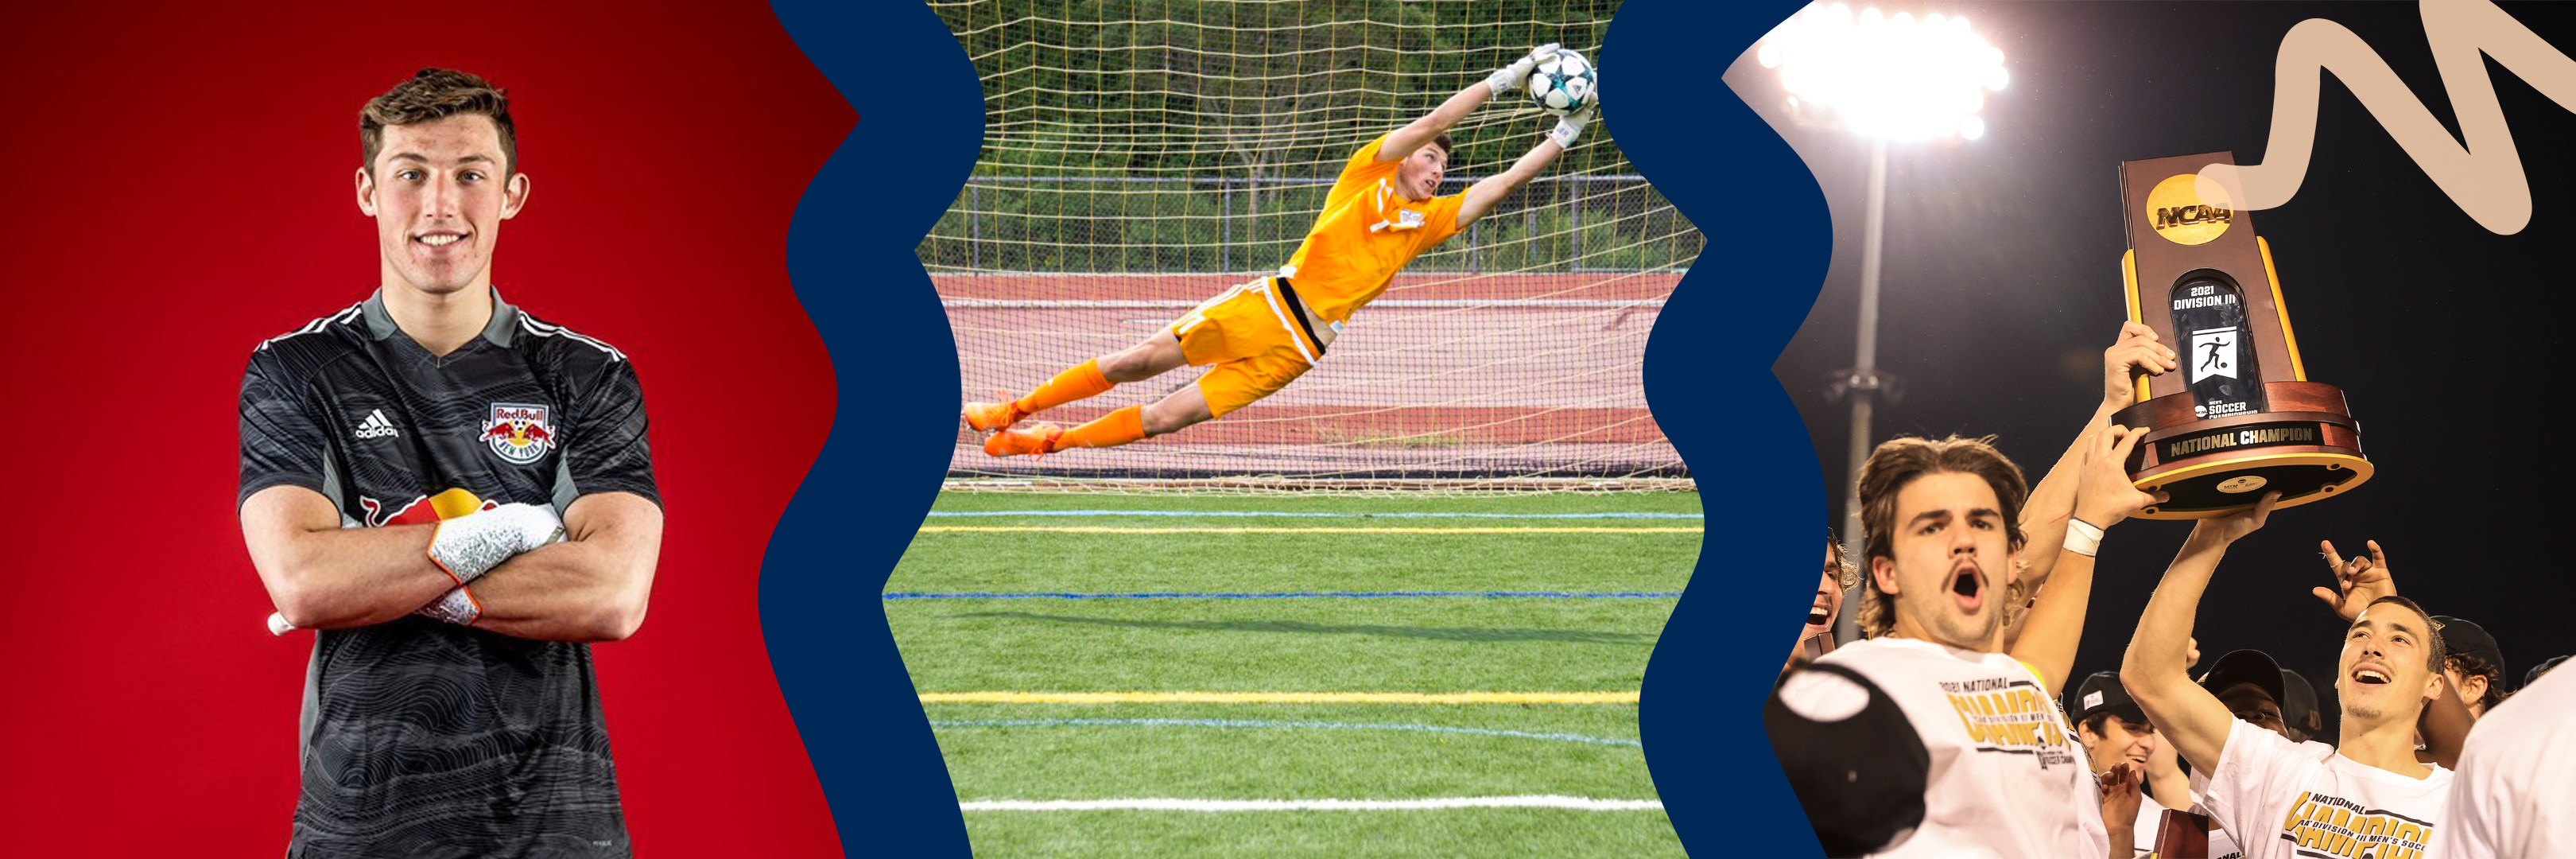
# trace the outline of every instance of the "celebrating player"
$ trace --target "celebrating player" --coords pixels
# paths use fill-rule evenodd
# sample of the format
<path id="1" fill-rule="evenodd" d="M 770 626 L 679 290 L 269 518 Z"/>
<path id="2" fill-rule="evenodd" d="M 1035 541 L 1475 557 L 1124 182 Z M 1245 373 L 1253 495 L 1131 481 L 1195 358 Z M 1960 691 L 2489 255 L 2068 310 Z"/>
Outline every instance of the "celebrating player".
<path id="1" fill-rule="evenodd" d="M 292 626 L 319 629 L 303 703 L 300 790 L 289 856 L 628 856 L 630 851 L 587 642 L 629 636 L 644 617 L 662 529 L 637 375 L 619 350 L 502 303 L 490 281 L 499 228 L 528 202 L 530 178 L 517 169 L 514 129 L 504 94 L 474 74 L 428 69 L 368 102 L 361 113 L 362 162 L 355 173 L 357 206 L 376 222 L 381 287 L 364 301 L 258 345 L 241 389 L 239 515 L 249 553 L 278 612 Z"/>
<path id="2" fill-rule="evenodd" d="M 1857 574 L 1829 531 L 1827 539 L 1819 584 L 1797 643 L 1784 664 L 1784 673 L 1833 650 L 1833 628 L 1842 603 L 1844 589 L 1857 585 Z"/>
<path id="3" fill-rule="evenodd" d="M 1591 105 L 1561 119 L 1545 138 L 1506 170 L 1478 181 L 1459 195 L 1436 196 L 1454 149 L 1446 131 L 1492 97 L 1524 89 L 1533 70 L 1558 54 L 1558 45 L 1546 44 L 1450 97 L 1434 111 L 1359 148 L 1347 161 L 1302 245 L 1276 274 L 1239 285 L 1208 300 L 1137 345 L 1070 367 L 1022 397 L 1000 402 L 968 402 L 961 411 L 966 424 L 989 434 L 983 447 L 990 456 L 1045 454 L 1068 448 L 1123 445 L 1222 416 L 1271 394 L 1313 367 L 1357 309 L 1379 297 L 1404 265 L 1485 215 L 1573 145 L 1596 111 Z M 1125 407 L 1069 430 L 1047 422 L 1020 424 L 1029 415 L 1106 392 L 1116 385 L 1149 379 L 1185 364 L 1210 367 L 1196 381 L 1149 405 Z"/>
<path id="4" fill-rule="evenodd" d="M 2090 527 L 2072 525 L 2077 479 L 2095 433 L 2110 425 L 2112 417 L 2135 402 L 2135 373 L 2160 374 L 2179 368 L 2176 352 L 2162 343 L 2151 327 L 2135 322 L 2124 322 L 2113 344 L 2103 351 L 2103 394 L 2093 414 L 2042 480 L 2032 487 L 2019 519 L 2022 532 L 2031 540 L 2021 556 L 2020 567 L 2010 579 L 2004 599 L 2006 613 L 1995 644 L 1986 649 L 1996 652 L 2012 652 L 2029 614 L 2028 608 L 2050 576 L 2070 528 Z M 1864 599 L 1860 605 L 1866 610 L 1882 607 L 1882 600 Z M 1860 618 L 1865 630 L 1872 628 L 1869 616 L 1885 612 L 1864 611 Z"/>
<path id="5" fill-rule="evenodd" d="M 2120 467 L 2139 436 L 2121 426 L 2088 433 L 2073 495 L 2074 519 L 2047 591 L 2039 598 L 2010 654 L 1992 651 L 2003 624 L 2003 599 L 2026 541 L 2019 521 L 2026 492 L 2018 468 L 1983 440 L 1902 438 L 1880 445 L 1864 466 L 1859 487 L 1868 539 L 1866 599 L 1887 619 L 1886 633 L 1841 647 L 1781 685 L 1774 706 L 1796 716 L 1765 713 L 1781 761 L 1828 850 L 1895 856 L 2108 856 L 2112 848 L 2102 809 L 2106 795 L 2126 791 L 2132 804 L 2141 785 L 2134 767 L 2120 784 L 2093 781 L 2055 701 L 2079 643 L 2100 531 L 2157 498 L 2132 487 Z M 1898 782 L 1862 785 L 1845 749 L 1876 748 L 1873 775 L 1910 760 L 1919 763 Z M 1865 701 L 1885 713 L 1874 720 L 1832 717 L 1838 701 Z M 1856 789 L 1885 800 L 1852 804 Z"/>
<path id="6" fill-rule="evenodd" d="M 2171 372 L 2178 357 L 2144 326 L 2129 322 L 2104 354 L 2104 394 L 2097 410 L 2038 488 L 2026 489 L 2019 468 L 1983 441 L 1900 439 L 1882 444 L 1864 465 L 1858 492 L 1869 545 L 1856 611 L 1866 640 L 1843 646 L 1782 683 L 1764 717 L 1775 748 L 1818 835 L 1832 855 L 2114 855 L 2105 806 L 2124 823 L 2134 818 L 2145 784 L 2134 766 L 2092 780 L 2055 701 L 2076 656 L 2102 531 L 2161 496 L 2137 491 L 2120 468 L 2141 435 L 2107 420 L 2134 399 L 2133 374 Z M 1851 686 L 1867 691 L 1868 705 L 1858 717 L 1826 718 L 1818 713 L 1850 699 Z M 2007 611 L 2035 592 L 2028 611 Z M 2131 855 L 2124 839 L 2115 855 Z M 2033 551 L 2048 557 L 2024 564 Z"/>
<path id="7" fill-rule="evenodd" d="M 2455 770 L 2465 742 L 2479 715 L 2469 694 L 2462 694 L 2457 667 L 2464 664 L 2458 647 L 2478 648 L 2501 664 L 2501 656 L 2494 654 L 2493 644 L 2474 623 L 2455 630 L 2445 626 L 2453 619 L 2434 615 L 2429 622 L 2445 656 L 2445 667 L 2433 681 L 2447 690 L 2427 701 L 2415 721 L 2415 760 Z M 2375 540 L 2366 542 L 2367 554 L 2344 560 L 2330 541 L 2320 541 L 2321 554 L 2336 577 L 2336 588 L 2315 587 L 2311 592 L 2348 623 L 2354 621 L 2358 612 L 2369 600 L 2396 594 L 2390 566 L 2380 545 Z"/>
<path id="8" fill-rule="evenodd" d="M 2416 759 L 2417 721 L 2427 702 L 2443 695 L 2444 647 L 2428 613 L 2395 592 L 2385 575 L 2343 577 L 2340 591 L 2317 593 L 2348 619 L 2336 679 L 2342 714 L 2337 745 L 2292 742 L 2275 728 L 2242 721 L 2225 702 L 2186 676 L 2183 644 L 2211 576 L 2229 545 L 2263 526 L 2280 494 L 2272 491 L 2247 512 L 2199 522 L 2168 570 L 2142 616 L 2120 672 L 2124 685 L 2193 770 L 2192 785 L 2213 821 L 2232 835 L 2247 857 L 2327 856 L 2336 859 L 2422 854 L 2441 824 L 2453 772 Z"/>
<path id="9" fill-rule="evenodd" d="M 2064 710 L 2086 752 L 2089 768 L 2098 778 L 2105 777 L 2122 788 L 2117 805 L 2106 801 L 2103 816 L 2114 852 L 2123 844 L 2136 844 L 2141 855 L 2152 850 L 2152 822 L 2163 807 L 2148 778 L 2163 747 L 2153 729 L 2110 672 L 2096 672 L 2066 696 Z M 2134 784 L 2139 790 L 2125 790 Z"/>
<path id="10" fill-rule="evenodd" d="M 2066 696 L 2065 709 L 2097 775 L 2108 775 L 2116 785 L 2144 779 L 2133 805 L 2125 804 L 2115 810 L 2106 799 L 2104 817 L 2115 855 L 2121 845 L 2132 845 L 2136 856 L 2147 856 L 2153 852 L 2163 810 L 2171 807 L 2202 813 L 2189 791 L 2188 780 L 2175 763 L 2175 752 L 2147 720 L 2143 711 L 2127 694 L 2114 672 L 2096 672 Z M 2213 827 L 2207 834 L 2208 857 L 2241 856 L 2225 831 Z"/>
<path id="11" fill-rule="evenodd" d="M 2458 690 L 2472 718 L 2481 718 L 2505 699 L 2506 663 L 2496 642 L 2479 624 L 2452 616 L 2435 616 L 2432 620 L 2443 639 L 2448 660 L 2442 672 L 2451 687 Z"/>

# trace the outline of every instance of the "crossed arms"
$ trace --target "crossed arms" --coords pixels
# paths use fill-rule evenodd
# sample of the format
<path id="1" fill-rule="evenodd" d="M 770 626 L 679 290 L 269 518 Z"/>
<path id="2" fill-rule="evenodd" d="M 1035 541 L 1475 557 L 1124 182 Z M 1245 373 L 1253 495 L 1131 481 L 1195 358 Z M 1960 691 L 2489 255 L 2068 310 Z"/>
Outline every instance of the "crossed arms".
<path id="1" fill-rule="evenodd" d="M 248 551 L 275 606 L 288 622 L 303 628 L 347 628 L 387 622 L 414 612 L 456 587 L 456 580 L 429 560 L 427 552 L 437 525 L 411 525 L 342 529 L 337 508 L 321 494 L 300 486 L 266 487 L 243 502 L 240 516 Z M 470 587 L 483 612 L 472 626 L 515 637 L 567 641 L 613 641 L 632 635 L 644 619 L 664 521 L 659 506 L 632 492 L 602 492 L 582 496 L 565 510 L 566 541 L 518 554 L 477 578 Z"/>

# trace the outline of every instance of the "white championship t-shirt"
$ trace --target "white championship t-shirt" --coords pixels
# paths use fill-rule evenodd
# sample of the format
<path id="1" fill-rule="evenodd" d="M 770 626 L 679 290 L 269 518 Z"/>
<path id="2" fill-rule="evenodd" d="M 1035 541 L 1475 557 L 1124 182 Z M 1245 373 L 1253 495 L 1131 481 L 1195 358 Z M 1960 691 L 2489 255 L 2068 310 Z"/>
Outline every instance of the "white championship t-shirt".
<path id="1" fill-rule="evenodd" d="M 2133 825 L 2136 855 L 2140 857 L 2152 856 L 2161 825 L 2161 816 L 2166 807 L 2157 802 L 2151 794 L 2142 795 L 2139 814 Z M 2208 851 L 2207 856 L 2213 859 L 2242 859 L 2243 855 L 2230 835 L 2213 821 L 2206 835 Z M 2207 809 L 2195 801 L 2191 812 L 2207 816 Z"/>
<path id="2" fill-rule="evenodd" d="M 2561 666 L 2520 691 L 2476 722 L 2466 743 L 2441 830 L 2435 837 L 2436 853 L 2448 859 L 2493 859 L 2497 857 L 2576 856 L 2576 715 L 2576 670 Z"/>
<path id="3" fill-rule="evenodd" d="M 2096 790 L 2085 759 L 2052 695 L 2023 664 L 2005 654 L 1968 651 L 1920 640 L 1883 638 L 1844 645 L 1817 662 L 1839 665 L 1867 677 L 1901 707 L 1929 754 L 1923 824 L 1909 837 L 1874 857 L 2104 857 L 2110 848 Z"/>
<path id="4" fill-rule="evenodd" d="M 2191 785 L 2215 823 L 2233 835 L 2247 859 L 2423 859 L 2442 819 L 2454 773 L 2436 766 L 2428 778 L 2416 779 L 2356 762 L 2337 754 L 2333 747 L 2319 742 L 2296 743 L 2272 731 L 2240 720 L 2232 722 L 2217 768 L 2193 774 Z"/>

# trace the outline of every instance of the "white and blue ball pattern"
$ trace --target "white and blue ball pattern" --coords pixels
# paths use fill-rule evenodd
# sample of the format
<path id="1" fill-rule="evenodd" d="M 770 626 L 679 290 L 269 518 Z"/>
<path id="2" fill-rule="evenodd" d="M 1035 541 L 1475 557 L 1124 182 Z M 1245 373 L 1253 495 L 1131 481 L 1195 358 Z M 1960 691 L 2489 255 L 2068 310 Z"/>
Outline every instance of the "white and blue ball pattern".
<path id="1" fill-rule="evenodd" d="M 1597 69 L 1583 56 L 1571 49 L 1559 49 L 1554 56 L 1543 61 L 1536 67 L 1528 80 L 1527 88 L 1533 101 L 1547 113 L 1560 116 L 1569 115 L 1595 102 L 1597 91 Z"/>

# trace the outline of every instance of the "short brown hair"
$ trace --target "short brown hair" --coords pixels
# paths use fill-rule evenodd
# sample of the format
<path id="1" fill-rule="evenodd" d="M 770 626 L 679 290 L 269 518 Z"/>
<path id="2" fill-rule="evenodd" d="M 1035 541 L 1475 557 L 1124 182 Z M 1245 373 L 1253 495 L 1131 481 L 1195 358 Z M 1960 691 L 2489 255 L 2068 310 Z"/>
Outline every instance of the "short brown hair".
<path id="1" fill-rule="evenodd" d="M 2427 663 L 2429 669 L 2434 673 L 2441 673 L 2449 655 L 2444 642 L 2438 630 L 2430 627 L 2432 615 L 2409 598 L 2393 594 L 2374 599 L 2365 609 L 2383 604 L 2396 604 L 2414 612 L 2424 619 L 2428 626 L 2421 634 L 2431 645 Z"/>
<path id="2" fill-rule="evenodd" d="M 449 69 L 426 68 L 365 103 L 361 111 L 362 169 L 371 170 L 381 147 L 384 127 L 429 122 L 460 114 L 474 114 L 489 117 L 496 127 L 505 165 L 505 176 L 516 172 L 515 128 L 509 113 L 506 93 L 478 75 Z"/>
<path id="3" fill-rule="evenodd" d="M 2484 676 L 2488 681 L 2482 697 L 2476 702 L 2468 702 L 2482 705 L 2491 710 L 2504 700 L 2504 680 L 2501 668 L 2472 653 L 2462 652 L 2449 654 L 2445 663 L 2446 667 L 2458 669 L 2463 676 Z"/>
<path id="4" fill-rule="evenodd" d="M 1445 157 L 1454 157 L 1455 153 L 1453 141 L 1449 134 L 1441 132 L 1430 142 L 1441 149 Z"/>
<path id="5" fill-rule="evenodd" d="M 2019 551 L 2026 539 L 2019 523 L 2020 510 L 2029 492 L 2021 470 L 1992 444 L 1993 436 L 1967 440 L 1954 435 L 1938 441 L 1904 436 L 1878 445 L 1863 466 L 1857 488 L 1866 539 L 1864 564 L 1878 557 L 1893 557 L 1892 540 L 1898 493 L 1917 478 L 1934 473 L 1967 473 L 1983 479 L 1998 497 L 2009 549 Z M 1892 631 L 1895 621 L 1894 597 L 1878 589 L 1874 575 L 1862 574 L 1863 591 L 1857 607 L 1857 621 L 1864 637 L 1878 638 Z M 2012 603 L 2017 589 L 2008 588 L 2003 603 Z"/>

